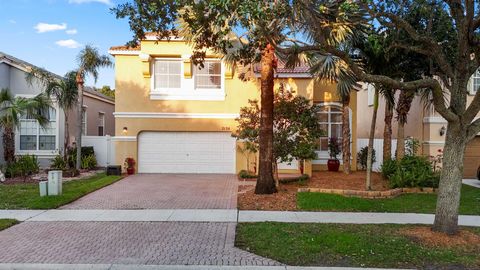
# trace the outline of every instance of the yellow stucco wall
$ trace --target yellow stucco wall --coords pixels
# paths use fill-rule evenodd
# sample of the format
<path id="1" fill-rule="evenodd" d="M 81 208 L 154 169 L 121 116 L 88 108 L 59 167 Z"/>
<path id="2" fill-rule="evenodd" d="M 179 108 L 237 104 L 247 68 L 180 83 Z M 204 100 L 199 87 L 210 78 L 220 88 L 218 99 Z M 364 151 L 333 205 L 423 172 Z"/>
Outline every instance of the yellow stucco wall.
<path id="1" fill-rule="evenodd" d="M 115 110 L 116 114 L 129 113 L 201 113 L 224 114 L 238 114 L 241 106 L 247 106 L 249 99 L 260 99 L 260 86 L 259 79 L 252 74 L 248 74 L 249 80 L 245 81 L 238 78 L 238 70 L 234 70 L 232 78 L 225 78 L 224 84 L 225 92 L 225 100 L 217 101 L 183 100 L 154 100 L 150 99 L 151 79 L 148 75 L 151 70 L 151 63 L 145 62 L 145 55 L 149 55 L 151 60 L 155 57 L 188 57 L 191 53 L 191 48 L 183 42 L 176 41 L 166 42 L 142 41 L 140 55 L 115 55 L 115 69 L 116 97 Z M 235 131 L 237 125 L 234 119 L 181 119 L 117 117 L 115 135 L 121 137 L 128 136 L 130 141 L 116 141 L 116 158 L 118 164 L 123 164 L 125 157 L 133 157 L 138 161 L 137 150 L 137 141 L 131 141 L 133 137 L 137 138 L 142 131 L 208 131 L 231 132 Z M 275 92 L 281 82 L 287 83 L 293 91 L 314 101 L 315 91 L 322 90 L 311 78 L 276 78 L 275 83 Z M 245 157 L 237 150 L 236 158 L 237 172 L 246 168 Z M 305 164 L 305 172 L 310 173 L 312 169 L 311 163 Z M 329 89 L 335 89 L 335 85 L 328 85 Z M 289 170 L 284 172 L 298 172 L 298 170 Z M 214 56 L 207 52 L 207 56 Z M 125 127 L 128 132 L 123 132 Z"/>

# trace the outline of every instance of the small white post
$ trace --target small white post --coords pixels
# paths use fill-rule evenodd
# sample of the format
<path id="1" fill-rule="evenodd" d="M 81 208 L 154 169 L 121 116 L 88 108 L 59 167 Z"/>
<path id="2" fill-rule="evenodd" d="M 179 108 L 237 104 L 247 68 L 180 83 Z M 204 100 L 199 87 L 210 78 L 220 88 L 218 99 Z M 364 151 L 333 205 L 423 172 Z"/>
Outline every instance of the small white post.
<path id="1" fill-rule="evenodd" d="M 62 193 L 62 171 L 49 171 L 48 174 L 48 195 L 51 196 L 61 195 Z"/>
<path id="2" fill-rule="evenodd" d="M 47 196 L 47 181 L 41 181 L 39 182 L 39 186 L 40 196 L 42 197 Z"/>

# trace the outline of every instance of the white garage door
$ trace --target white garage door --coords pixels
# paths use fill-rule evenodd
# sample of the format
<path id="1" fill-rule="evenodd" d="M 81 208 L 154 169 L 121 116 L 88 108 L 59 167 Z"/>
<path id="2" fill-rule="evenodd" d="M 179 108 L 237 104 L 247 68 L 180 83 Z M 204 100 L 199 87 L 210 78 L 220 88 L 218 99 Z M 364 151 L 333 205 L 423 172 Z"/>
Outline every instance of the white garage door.
<path id="1" fill-rule="evenodd" d="M 138 148 L 138 169 L 140 173 L 235 173 L 235 139 L 231 137 L 231 133 L 221 132 L 144 132 L 139 135 Z"/>

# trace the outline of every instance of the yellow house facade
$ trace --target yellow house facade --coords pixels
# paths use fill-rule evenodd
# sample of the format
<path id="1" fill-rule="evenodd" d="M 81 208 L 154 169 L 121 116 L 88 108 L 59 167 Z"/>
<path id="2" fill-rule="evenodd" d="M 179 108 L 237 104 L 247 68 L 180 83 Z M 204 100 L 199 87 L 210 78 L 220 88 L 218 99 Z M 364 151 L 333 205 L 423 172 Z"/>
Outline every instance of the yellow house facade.
<path id="1" fill-rule="evenodd" d="M 182 40 L 156 41 L 154 37 L 148 37 L 135 48 L 129 48 L 122 46 L 112 47 L 109 53 L 115 57 L 115 135 L 116 163 L 121 165 L 128 156 L 136 159 L 136 171 L 140 173 L 237 173 L 247 167 L 247 159 L 240 149 L 241 145 L 230 135 L 235 131 L 237 124 L 235 120 L 239 115 L 240 108 L 248 105 L 248 100 L 260 98 L 260 85 L 259 74 L 254 71 L 249 71 L 249 81 L 238 78 L 239 68 L 227 66 L 219 57 L 208 53 L 203 70 L 191 63 L 192 48 Z M 318 158 L 305 164 L 305 173 L 325 169 L 328 156 L 326 145 L 328 137 L 341 137 L 341 104 L 335 94 L 336 86 L 316 81 L 308 72 L 308 67 L 299 67 L 292 70 L 280 66 L 277 70 L 275 82 L 275 91 L 281 82 L 295 93 L 306 97 L 320 107 L 319 122 L 327 132 L 326 136 L 319 141 Z M 352 132 L 352 167 L 356 169 L 356 94 L 354 92 L 351 103 L 350 125 Z M 298 161 L 290 164 L 279 164 L 280 173 L 299 173 Z"/>

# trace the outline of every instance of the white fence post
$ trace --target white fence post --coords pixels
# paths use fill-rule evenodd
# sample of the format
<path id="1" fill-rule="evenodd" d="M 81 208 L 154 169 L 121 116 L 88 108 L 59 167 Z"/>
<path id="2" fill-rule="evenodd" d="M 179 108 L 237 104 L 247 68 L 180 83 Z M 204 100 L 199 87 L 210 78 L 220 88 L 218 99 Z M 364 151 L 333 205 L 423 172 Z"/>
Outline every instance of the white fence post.
<path id="1" fill-rule="evenodd" d="M 383 162 L 383 139 L 374 139 L 374 147 L 376 158 L 376 162 L 372 164 L 374 165 L 372 167 L 373 171 L 380 171 L 381 166 Z M 368 143 L 369 139 L 357 139 L 357 149 L 359 152 L 361 148 L 368 146 Z M 392 158 L 394 158 L 396 149 L 396 139 L 392 139 Z"/>
<path id="2" fill-rule="evenodd" d="M 94 150 L 97 161 L 98 166 L 105 167 L 114 163 L 115 153 L 112 137 L 108 135 L 106 136 L 86 136 L 82 137 L 82 146 L 93 146 Z"/>

